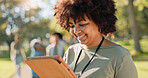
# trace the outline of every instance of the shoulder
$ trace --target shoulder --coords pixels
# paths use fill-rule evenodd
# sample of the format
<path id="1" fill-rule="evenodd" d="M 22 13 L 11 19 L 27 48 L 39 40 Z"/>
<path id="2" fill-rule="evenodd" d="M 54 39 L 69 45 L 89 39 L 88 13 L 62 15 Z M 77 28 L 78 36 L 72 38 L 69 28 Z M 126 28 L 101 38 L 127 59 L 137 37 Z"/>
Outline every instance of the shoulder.
<path id="1" fill-rule="evenodd" d="M 107 50 L 108 52 L 112 52 L 109 54 L 120 55 L 129 55 L 130 54 L 128 49 L 127 49 L 120 45 L 121 46 L 108 46 L 102 47 L 102 49 Z"/>
<path id="2" fill-rule="evenodd" d="M 128 62 L 133 62 L 132 59 L 131 55 L 128 49 L 127 49 L 122 46 L 108 46 L 106 47 L 102 47 L 100 53 L 102 55 L 109 58 L 111 61 L 112 59 L 112 65 L 115 66 L 120 66 L 127 63 Z"/>
<path id="3" fill-rule="evenodd" d="M 12 41 L 11 44 L 15 44 L 15 41 Z"/>
<path id="4" fill-rule="evenodd" d="M 81 49 L 80 45 L 82 44 L 78 43 L 76 44 L 74 44 L 70 46 L 69 47 L 66 51 L 65 53 L 68 54 L 74 54 L 80 51 Z"/>
<path id="5" fill-rule="evenodd" d="M 76 51 L 82 48 L 80 46 L 82 45 L 79 43 L 75 44 L 74 44 L 69 47 L 68 50 L 72 50 Z"/>
<path id="6" fill-rule="evenodd" d="M 125 57 L 123 56 L 129 55 L 130 55 L 130 54 L 129 50 L 123 47 L 123 46 L 119 46 L 114 49 L 116 50 L 114 50 L 117 55 L 121 56 Z"/>
<path id="7" fill-rule="evenodd" d="M 127 61 L 132 61 L 132 58 L 130 53 L 129 50 L 121 46 L 116 46 L 118 47 L 115 47 L 111 49 L 110 50 L 111 53 L 110 54 L 114 57 L 112 58 L 117 61 L 115 62 L 119 65 Z"/>
<path id="8" fill-rule="evenodd" d="M 114 75 L 118 78 L 119 77 L 123 77 L 123 76 L 127 78 L 137 78 L 137 71 L 132 58 L 128 50 L 125 48 L 121 46 L 122 47 L 119 47 L 117 48 L 115 53 L 113 54 L 115 54 L 114 59 L 112 63 L 114 63 L 111 65 L 115 66 L 114 69 L 116 70 L 117 74 Z"/>
<path id="9" fill-rule="evenodd" d="M 64 45 L 67 43 L 63 40 L 59 40 L 59 44 Z"/>
<path id="10" fill-rule="evenodd" d="M 55 44 L 50 44 L 45 48 L 50 48 L 55 46 Z"/>
<path id="11" fill-rule="evenodd" d="M 11 44 L 11 46 L 14 46 L 16 44 L 15 41 L 12 41 Z"/>
<path id="12" fill-rule="evenodd" d="M 117 53 L 118 58 L 119 58 L 123 61 L 132 60 L 131 54 L 130 54 L 129 50 L 121 46 L 117 49 L 116 55 Z"/>
<path id="13" fill-rule="evenodd" d="M 109 58 L 113 60 L 122 60 L 126 57 L 129 56 L 127 57 L 131 57 L 129 50 L 128 50 L 125 48 L 121 46 L 104 46 L 106 47 L 101 47 L 100 52 L 100 54 Z"/>

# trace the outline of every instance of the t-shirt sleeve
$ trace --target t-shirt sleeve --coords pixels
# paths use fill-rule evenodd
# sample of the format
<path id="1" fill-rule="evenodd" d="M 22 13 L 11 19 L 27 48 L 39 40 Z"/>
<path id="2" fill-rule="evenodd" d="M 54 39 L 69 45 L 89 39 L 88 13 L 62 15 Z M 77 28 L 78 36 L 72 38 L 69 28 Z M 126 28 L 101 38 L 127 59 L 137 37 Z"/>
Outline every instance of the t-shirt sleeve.
<path id="1" fill-rule="evenodd" d="M 138 78 L 138 76 L 137 71 L 132 59 L 131 55 L 129 54 L 130 55 L 125 55 L 122 60 L 121 65 L 120 63 L 118 67 L 117 65 L 116 73 L 115 74 L 115 78 Z"/>

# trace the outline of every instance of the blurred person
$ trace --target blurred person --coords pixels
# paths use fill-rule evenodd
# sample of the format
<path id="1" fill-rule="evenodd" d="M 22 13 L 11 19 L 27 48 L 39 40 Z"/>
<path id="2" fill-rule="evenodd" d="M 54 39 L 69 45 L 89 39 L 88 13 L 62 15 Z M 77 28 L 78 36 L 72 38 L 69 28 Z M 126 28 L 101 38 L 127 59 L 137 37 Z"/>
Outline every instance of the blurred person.
<path id="1" fill-rule="evenodd" d="M 65 49 L 64 51 L 66 43 L 62 38 L 62 34 L 55 32 L 50 36 L 49 40 L 50 44 L 46 47 L 46 54 L 47 56 L 51 55 L 50 56 L 54 55 L 58 55 L 62 57 L 63 57 L 64 53 Z"/>
<path id="2" fill-rule="evenodd" d="M 10 51 L 10 57 L 12 61 L 16 64 L 16 70 L 18 78 L 22 77 L 19 75 L 21 75 L 20 71 L 21 67 L 21 65 L 20 65 L 23 60 L 25 61 L 26 59 L 26 55 L 23 48 L 22 43 L 20 39 L 22 39 L 18 36 L 20 35 L 15 35 L 14 37 L 14 41 L 11 43 L 10 48 L 11 48 Z"/>
<path id="3" fill-rule="evenodd" d="M 63 58 L 65 61 L 75 73 L 79 78 L 138 78 L 137 71 L 130 54 L 129 51 L 120 45 L 112 42 L 112 41 L 108 39 L 116 31 L 116 27 L 115 24 L 117 20 L 115 13 L 116 11 L 115 4 L 114 0 L 61 0 L 56 3 L 54 10 L 55 10 L 55 14 L 54 14 L 58 22 L 62 28 L 68 31 L 77 39 L 78 39 L 79 43 L 70 46 L 65 53 Z"/>
<path id="4" fill-rule="evenodd" d="M 38 56 L 42 56 L 47 55 L 45 53 L 45 49 L 43 45 L 42 44 L 41 40 L 39 39 L 33 39 L 30 43 L 31 48 L 32 52 L 30 56 L 33 57 Z M 32 78 L 40 78 L 36 73 L 32 70 Z"/>

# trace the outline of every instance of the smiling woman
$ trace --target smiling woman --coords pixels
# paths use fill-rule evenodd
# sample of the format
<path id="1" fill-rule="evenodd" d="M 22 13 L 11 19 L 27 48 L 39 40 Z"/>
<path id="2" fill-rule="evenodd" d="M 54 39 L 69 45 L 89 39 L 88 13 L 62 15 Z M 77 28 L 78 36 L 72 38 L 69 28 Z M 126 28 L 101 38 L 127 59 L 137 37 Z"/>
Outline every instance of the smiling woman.
<path id="1" fill-rule="evenodd" d="M 63 58 L 79 78 L 130 78 L 138 78 L 136 69 L 131 56 L 128 50 L 118 44 L 116 44 L 105 38 L 110 34 L 113 34 L 116 30 L 115 24 L 117 19 L 115 15 L 115 11 L 116 11 L 115 7 L 114 2 L 113 0 L 63 0 L 56 3 L 54 10 L 55 8 L 55 16 L 57 19 L 60 26 L 71 33 L 75 38 L 79 40 L 79 43 L 71 46 L 68 49 L 65 53 L 64 58 Z"/>
<path id="2" fill-rule="evenodd" d="M 99 29 L 97 25 L 91 20 L 90 21 L 86 15 L 84 17 L 85 20 L 81 19 L 80 20 L 76 20 L 76 22 L 74 22 L 74 21 L 71 17 L 69 21 L 70 28 L 70 32 L 78 39 L 81 44 L 84 44 L 91 47 L 91 46 L 94 47 L 92 46 L 96 46 L 99 44 L 95 42 L 100 42 L 98 38 L 101 38 L 101 33 L 97 30 Z M 97 39 L 97 41 L 94 41 L 94 39 Z"/>

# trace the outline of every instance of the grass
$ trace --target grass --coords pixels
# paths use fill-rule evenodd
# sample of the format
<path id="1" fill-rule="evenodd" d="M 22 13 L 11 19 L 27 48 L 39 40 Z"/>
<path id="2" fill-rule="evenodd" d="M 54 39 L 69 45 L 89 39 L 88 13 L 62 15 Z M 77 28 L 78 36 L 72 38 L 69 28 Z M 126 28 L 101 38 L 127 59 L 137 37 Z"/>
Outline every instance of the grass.
<path id="1" fill-rule="evenodd" d="M 138 78 L 148 78 L 148 66 L 147 68 L 148 64 L 148 61 L 134 61 L 135 64 L 138 72 Z"/>
<path id="2" fill-rule="evenodd" d="M 148 66 L 147 68 L 148 64 L 148 44 L 147 46 L 148 42 L 148 39 L 143 39 L 141 40 L 140 41 L 141 47 L 144 53 L 143 54 L 139 54 L 139 53 L 135 56 L 133 56 L 134 62 L 136 66 L 138 73 L 139 78 L 148 78 Z M 0 54 L 0 78 L 9 78 L 16 72 L 15 69 L 15 65 L 11 62 L 9 58 L 9 54 Z M 119 40 L 121 41 L 114 41 L 117 43 L 121 44 L 121 45 L 129 50 L 131 54 L 134 54 L 133 40 L 129 40 L 128 42 L 123 40 L 124 41 Z"/>
<path id="3" fill-rule="evenodd" d="M 15 67 L 14 63 L 13 63 L 7 58 L 0 58 L 0 78 L 10 78 L 15 72 Z"/>

